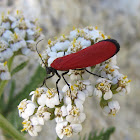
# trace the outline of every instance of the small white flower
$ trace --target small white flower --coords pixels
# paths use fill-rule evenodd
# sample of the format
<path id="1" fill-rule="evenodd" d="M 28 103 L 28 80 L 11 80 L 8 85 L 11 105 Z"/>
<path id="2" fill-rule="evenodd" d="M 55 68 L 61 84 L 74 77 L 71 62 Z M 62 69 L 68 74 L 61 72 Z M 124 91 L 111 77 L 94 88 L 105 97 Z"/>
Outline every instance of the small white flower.
<path id="1" fill-rule="evenodd" d="M 1 26 L 0 27 L 0 36 L 2 36 L 5 31 L 5 28 Z"/>
<path id="2" fill-rule="evenodd" d="M 54 108 L 56 106 L 54 105 L 59 105 L 60 104 L 59 99 L 59 97 L 56 89 L 54 88 L 49 89 L 51 90 L 48 89 L 45 95 L 46 95 L 46 106 L 50 108 Z"/>
<path id="3" fill-rule="evenodd" d="M 131 80 L 128 80 L 127 76 L 121 75 L 123 76 L 118 77 L 118 88 L 116 89 L 117 93 L 118 91 L 120 95 L 123 95 L 131 93 L 130 92 L 130 84 Z"/>
<path id="4" fill-rule="evenodd" d="M 79 107 L 69 104 L 67 107 L 68 116 L 67 114 L 66 119 L 66 120 L 71 123 L 81 123 L 85 120 L 86 116 L 84 112 L 83 114 L 83 107 L 77 108 Z M 81 105 L 82 107 L 82 104 Z"/>
<path id="5" fill-rule="evenodd" d="M 71 80 L 73 81 L 82 79 L 83 74 L 85 74 L 85 70 L 69 70 L 68 75 L 69 75 Z"/>
<path id="6" fill-rule="evenodd" d="M 119 111 L 120 107 L 118 101 L 110 101 L 109 103 L 108 101 L 108 106 L 106 106 L 103 108 L 103 112 L 104 110 L 105 115 L 114 115 L 112 116 L 117 115 L 115 114 Z"/>
<path id="7" fill-rule="evenodd" d="M 63 107 L 56 107 L 55 110 L 54 115 L 55 113 L 56 118 L 55 119 L 57 123 L 63 122 L 64 121 L 64 117 L 67 115 L 67 111 L 65 106 L 61 106 Z"/>
<path id="8" fill-rule="evenodd" d="M 106 65 L 102 65 L 99 70 L 101 72 L 101 76 L 104 77 L 105 77 L 111 80 L 119 74 L 118 69 L 120 68 L 118 66 L 109 64 L 104 64 Z"/>
<path id="9" fill-rule="evenodd" d="M 8 40 L 10 39 L 12 34 L 13 34 L 10 30 L 6 30 L 3 34 L 2 36 L 6 41 L 10 41 Z"/>
<path id="10" fill-rule="evenodd" d="M 14 32 L 20 36 L 21 38 L 25 38 L 26 36 L 26 30 L 21 29 L 17 28 L 16 29 L 15 27 Z"/>
<path id="11" fill-rule="evenodd" d="M 31 98 L 33 102 L 34 102 L 38 101 L 36 102 L 41 106 L 45 106 L 46 102 L 46 93 L 48 89 L 45 87 L 40 87 L 42 88 L 37 88 L 36 90 L 31 92 L 30 95 L 32 95 L 32 98 Z"/>
<path id="12" fill-rule="evenodd" d="M 1 26 L 2 26 L 6 29 L 10 29 L 10 23 L 8 22 L 3 22 Z"/>
<path id="13" fill-rule="evenodd" d="M 89 80 L 79 80 L 76 82 L 76 86 L 77 85 L 79 90 L 85 93 L 86 97 L 94 95 L 93 94 L 93 87 L 90 82 Z"/>
<path id="14" fill-rule="evenodd" d="M 47 107 L 39 106 L 36 113 L 34 114 L 36 115 L 31 116 L 30 119 L 31 120 L 33 125 L 44 125 L 44 122 L 49 120 L 50 118 L 51 113 L 49 113 Z"/>
<path id="15" fill-rule="evenodd" d="M 38 136 L 38 131 L 39 133 L 42 129 L 42 127 L 38 125 L 33 125 L 31 121 L 27 119 L 22 122 L 23 126 L 23 129 L 20 131 L 28 131 L 28 133 L 32 136 Z"/>
<path id="16" fill-rule="evenodd" d="M 22 50 L 18 52 L 20 52 L 25 55 L 29 56 L 33 55 L 30 53 L 33 53 L 35 51 L 35 47 L 34 47 L 36 43 L 42 35 L 41 33 L 42 29 L 35 23 L 37 23 L 36 21 L 28 20 L 26 19 L 22 13 L 22 12 L 17 11 L 18 14 L 15 17 L 10 15 L 11 14 L 2 14 L 0 18 L 1 18 L 0 25 L 0 36 L 1 40 L 5 40 L 6 41 L 8 45 L 0 47 L 0 61 L 3 61 L 8 59 L 13 56 L 13 52 L 20 50 Z"/>
<path id="17" fill-rule="evenodd" d="M 9 72 L 1 72 L 0 75 L 0 79 L 3 80 L 10 80 L 11 78 L 11 76 Z"/>
<path id="18" fill-rule="evenodd" d="M 81 45 L 84 47 L 82 47 L 83 49 L 87 47 L 91 46 L 91 41 L 89 40 L 84 39 L 84 37 L 80 37 L 76 40 L 80 40 L 81 41 Z"/>
<path id="19" fill-rule="evenodd" d="M 13 51 L 13 52 L 17 51 L 21 48 L 26 47 L 26 43 L 25 40 L 22 40 L 20 41 L 10 45 L 10 47 Z"/>
<path id="20" fill-rule="evenodd" d="M 13 56 L 13 52 L 11 48 L 7 48 L 7 49 L 1 52 L 0 53 L 0 60 L 3 61 L 8 59 Z"/>
<path id="21" fill-rule="evenodd" d="M 48 60 L 48 66 L 50 67 L 52 62 L 58 57 L 50 57 Z"/>
<path id="22" fill-rule="evenodd" d="M 69 86 L 71 87 L 71 93 L 68 86 L 66 85 L 65 85 L 62 90 L 64 93 L 64 103 L 67 105 L 72 103 L 72 99 L 73 100 L 75 104 L 80 104 L 78 103 L 83 104 L 84 103 L 86 95 L 85 94 L 85 93 L 79 90 L 78 91 L 78 86 L 77 85 L 73 85 Z"/>
<path id="23" fill-rule="evenodd" d="M 65 136 L 70 137 L 75 134 L 78 134 L 81 130 L 82 132 L 82 125 L 80 124 L 70 124 L 69 126 L 68 122 L 61 122 L 63 123 L 58 123 L 56 126 L 56 132 L 59 138 L 61 139 Z"/>
<path id="24" fill-rule="evenodd" d="M 96 87 L 94 91 L 94 95 L 100 98 L 102 97 L 103 94 L 103 98 L 106 100 L 113 98 L 112 97 L 112 92 L 110 88 L 111 86 L 111 81 L 101 78 L 100 77 L 97 81 L 97 84 L 94 86 Z"/>
<path id="25" fill-rule="evenodd" d="M 78 36 L 78 34 L 77 30 L 74 30 L 70 32 L 70 34 L 69 39 L 72 40 Z"/>
<path id="26" fill-rule="evenodd" d="M 5 63 L 0 63 L 0 79 L 3 80 L 7 80 L 11 79 L 11 76 L 8 70 L 7 63 L 7 61 L 3 62 Z"/>
<path id="27" fill-rule="evenodd" d="M 94 90 L 94 96 L 98 97 L 99 98 L 103 97 L 102 96 L 102 92 L 99 88 L 99 91 L 96 87 Z"/>
<path id="28" fill-rule="evenodd" d="M 74 53 L 79 51 L 82 50 L 83 46 L 81 45 L 81 41 L 80 40 L 76 40 L 76 38 L 73 38 L 75 39 L 71 42 L 70 47 L 69 47 L 67 52 L 70 53 Z"/>
<path id="29" fill-rule="evenodd" d="M 25 119 L 29 118 L 32 114 L 33 116 L 33 114 L 35 110 L 36 106 L 32 101 L 25 99 L 23 100 L 22 100 L 18 106 L 19 114 L 19 116 Z"/>

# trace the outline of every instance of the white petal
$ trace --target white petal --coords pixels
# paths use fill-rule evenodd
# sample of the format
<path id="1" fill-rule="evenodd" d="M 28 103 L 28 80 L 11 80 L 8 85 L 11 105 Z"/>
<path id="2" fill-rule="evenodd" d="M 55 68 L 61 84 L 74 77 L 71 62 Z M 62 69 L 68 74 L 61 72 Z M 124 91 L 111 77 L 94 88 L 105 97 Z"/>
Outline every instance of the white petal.
<path id="1" fill-rule="evenodd" d="M 86 86 L 87 91 L 89 92 L 89 96 L 92 96 L 93 94 L 93 90 L 94 90 L 93 86 L 89 85 L 90 86 Z"/>
<path id="2" fill-rule="evenodd" d="M 78 92 L 77 96 L 80 100 L 85 101 L 85 95 L 82 91 L 78 91 Z"/>
<path id="3" fill-rule="evenodd" d="M 47 56 L 53 57 L 57 57 L 57 53 L 55 52 L 51 52 L 47 54 L 49 55 Z"/>
<path id="4" fill-rule="evenodd" d="M 68 114 L 69 112 L 72 108 L 72 105 L 70 104 L 68 104 L 67 109 Z"/>
<path id="5" fill-rule="evenodd" d="M 51 113 L 47 112 L 45 112 L 44 115 L 44 120 L 47 121 L 51 118 L 50 117 Z"/>
<path id="6" fill-rule="evenodd" d="M 40 125 L 44 125 L 44 119 L 40 117 L 38 117 L 38 121 Z"/>
<path id="7" fill-rule="evenodd" d="M 38 120 L 37 116 L 34 115 L 30 117 L 30 119 L 32 123 L 32 125 L 38 125 L 39 124 L 39 120 Z"/>
<path id="8" fill-rule="evenodd" d="M 63 57 L 64 56 L 64 52 L 58 52 L 57 55 L 57 57 Z"/>
<path id="9" fill-rule="evenodd" d="M 85 113 L 80 113 L 79 119 L 79 123 L 82 123 L 86 118 L 86 117 Z"/>
<path id="10" fill-rule="evenodd" d="M 68 85 L 66 85 L 62 88 L 62 92 L 65 92 L 69 90 L 69 89 Z"/>
<path id="11" fill-rule="evenodd" d="M 77 102 L 76 103 L 76 107 L 80 109 L 80 112 L 83 112 L 83 105 L 81 103 Z"/>
<path id="12" fill-rule="evenodd" d="M 110 112 L 110 108 L 107 106 L 106 105 L 103 109 L 105 115 L 108 115 Z"/>
<path id="13" fill-rule="evenodd" d="M 67 96 L 65 96 L 64 99 L 64 103 L 67 105 L 72 103 L 71 98 Z"/>
<path id="14" fill-rule="evenodd" d="M 55 57 L 50 57 L 48 60 L 48 65 L 50 66 L 52 62 L 57 58 Z"/>
<path id="15" fill-rule="evenodd" d="M 102 96 L 102 91 L 97 89 L 96 87 L 94 90 L 94 95 L 99 98 L 103 97 Z"/>
<path id="16" fill-rule="evenodd" d="M 67 115 L 67 111 L 65 106 L 62 106 L 61 108 L 62 112 L 62 116 L 66 116 Z"/>
<path id="17" fill-rule="evenodd" d="M 71 124 L 72 128 L 75 133 L 80 133 L 78 132 L 82 131 L 82 125 L 80 124 Z"/>
<path id="18" fill-rule="evenodd" d="M 46 94 L 42 94 L 37 100 L 38 104 L 42 106 L 45 106 L 46 102 Z"/>
<path id="19" fill-rule="evenodd" d="M 39 132 L 43 129 L 42 128 L 41 126 L 34 126 L 34 131 Z"/>
<path id="20" fill-rule="evenodd" d="M 112 98 L 112 91 L 110 90 L 104 94 L 104 99 L 107 100 Z"/>
<path id="21" fill-rule="evenodd" d="M 72 115 L 68 115 L 67 117 L 66 115 L 66 120 L 69 122 L 73 122 L 74 118 Z"/>
<path id="22" fill-rule="evenodd" d="M 74 102 L 76 104 L 83 104 L 85 102 L 79 99 L 75 99 Z"/>
<path id="23" fill-rule="evenodd" d="M 91 84 L 89 80 L 83 80 L 82 83 L 86 85 L 90 85 Z"/>

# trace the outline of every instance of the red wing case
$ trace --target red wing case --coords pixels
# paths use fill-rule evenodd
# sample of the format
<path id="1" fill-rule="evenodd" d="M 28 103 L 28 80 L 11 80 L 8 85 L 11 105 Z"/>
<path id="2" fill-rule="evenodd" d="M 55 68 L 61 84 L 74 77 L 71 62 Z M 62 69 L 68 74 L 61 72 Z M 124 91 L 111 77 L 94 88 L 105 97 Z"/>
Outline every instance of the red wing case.
<path id="1" fill-rule="evenodd" d="M 120 47 L 119 43 L 116 40 L 112 39 L 108 39 L 99 42 L 86 48 L 79 51 L 75 53 L 70 54 L 62 57 L 60 57 L 56 59 L 52 62 L 51 67 L 57 70 L 65 71 L 71 69 L 85 68 L 86 67 L 93 66 L 102 62 L 103 62 L 108 59 L 112 57 L 119 51 Z"/>

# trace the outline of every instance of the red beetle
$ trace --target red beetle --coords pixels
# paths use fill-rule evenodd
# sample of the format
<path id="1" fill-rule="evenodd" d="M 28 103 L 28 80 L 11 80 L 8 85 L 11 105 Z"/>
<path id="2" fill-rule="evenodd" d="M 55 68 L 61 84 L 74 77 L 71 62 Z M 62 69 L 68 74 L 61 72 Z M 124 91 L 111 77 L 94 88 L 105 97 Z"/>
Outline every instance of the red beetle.
<path id="1" fill-rule="evenodd" d="M 93 73 L 92 73 L 85 68 L 88 67 L 93 66 L 95 65 L 103 62 L 114 56 L 119 51 L 120 47 L 119 43 L 116 40 L 112 39 L 107 39 L 99 42 L 90 46 L 75 53 L 70 54 L 62 57 L 60 57 L 56 59 L 51 63 L 51 67 L 48 67 L 45 65 L 47 73 L 48 74 L 52 73 L 52 75 L 44 79 L 43 84 L 44 85 L 46 80 L 52 77 L 56 74 L 58 76 L 58 80 L 56 81 L 56 85 L 58 93 L 59 93 L 57 85 L 62 76 L 64 80 L 69 87 L 70 90 L 70 87 L 65 78 L 64 79 L 64 75 L 68 73 L 70 69 L 77 70 L 85 70 L 89 73 L 97 76 L 99 76 Z M 65 71 L 67 72 L 62 73 L 61 77 L 56 70 Z M 45 64 L 44 62 L 41 57 L 42 62 Z M 39 51 L 36 48 L 37 52 Z M 100 75 L 99 77 L 101 77 Z"/>

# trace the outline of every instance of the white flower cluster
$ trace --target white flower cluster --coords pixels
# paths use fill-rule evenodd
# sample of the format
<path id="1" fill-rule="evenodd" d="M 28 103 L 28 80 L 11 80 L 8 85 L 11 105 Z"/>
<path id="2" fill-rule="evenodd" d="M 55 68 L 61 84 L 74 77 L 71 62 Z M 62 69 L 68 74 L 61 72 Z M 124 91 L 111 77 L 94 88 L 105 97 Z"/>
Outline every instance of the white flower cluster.
<path id="1" fill-rule="evenodd" d="M 10 73 L 9 73 L 7 65 L 7 61 L 3 62 L 5 63 L 0 63 L 0 80 L 9 80 L 11 77 Z"/>
<path id="2" fill-rule="evenodd" d="M 127 76 L 125 76 L 118 71 L 119 67 L 117 65 L 116 60 L 116 56 L 115 56 L 110 59 L 96 66 L 96 71 L 98 71 L 98 74 L 105 78 L 99 78 L 96 82 L 94 93 L 94 95 L 101 99 L 100 104 L 103 109 L 104 113 L 108 115 L 114 115 L 119 111 L 120 107 L 118 101 L 113 100 L 113 98 L 115 94 L 124 95 L 130 93 L 130 84 L 131 80 L 128 80 Z"/>
<path id="3" fill-rule="evenodd" d="M 48 89 L 44 87 L 38 88 L 34 91 L 33 91 L 29 94 L 32 95 L 31 100 L 24 99 L 18 106 L 19 114 L 19 116 L 26 120 L 23 121 L 23 127 L 24 127 L 22 131 L 28 131 L 31 136 L 36 136 L 39 134 L 37 133 L 41 131 L 41 125 L 44 125 L 44 122 L 50 119 L 56 118 L 55 119 L 57 124 L 56 127 L 56 132 L 58 136 L 62 139 L 65 134 L 68 138 L 69 137 L 81 131 L 82 127 L 81 123 L 85 120 L 86 116 L 84 112 L 83 104 L 86 98 L 87 97 L 92 95 L 93 93 L 93 86 L 91 86 L 91 84 L 89 80 L 78 80 L 76 84 L 72 85 L 71 86 L 71 95 L 67 85 L 64 86 L 62 90 L 58 96 L 57 90 L 54 88 Z"/>
<path id="4" fill-rule="evenodd" d="M 0 61 L 4 61 L 8 59 L 13 56 L 15 52 L 19 51 L 19 53 L 26 55 L 28 55 L 35 50 L 35 45 L 37 40 L 42 36 L 41 32 L 42 30 L 38 25 L 36 20 L 29 20 L 25 18 L 21 11 L 17 11 L 15 16 L 10 15 L 9 12 L 6 14 L 2 13 L 0 19 Z"/>
<path id="5" fill-rule="evenodd" d="M 122 95 L 126 94 L 130 92 L 130 80 L 128 80 L 126 76 L 120 74 L 118 70 L 120 68 L 116 64 L 116 55 L 114 57 L 96 66 L 95 68 L 98 72 L 97 74 L 105 78 L 98 78 L 96 82 L 95 89 L 89 78 L 87 75 L 85 70 L 69 70 L 68 74 L 67 74 L 70 78 L 69 87 L 67 84 L 63 87 L 61 91 L 59 88 L 59 96 L 55 87 L 49 89 L 44 87 L 36 89 L 36 91 L 33 91 L 29 94 L 32 95 L 31 101 L 24 100 L 20 103 L 18 107 L 20 116 L 25 119 L 23 122 L 24 130 L 28 131 L 32 135 L 36 136 L 39 131 L 41 131 L 41 125 L 43 125 L 45 120 L 51 120 L 55 118 L 56 123 L 56 133 L 61 140 L 65 136 L 70 137 L 75 134 L 79 133 L 82 129 L 82 124 L 86 118 L 84 111 L 84 105 L 86 98 L 92 96 L 93 94 L 100 99 L 100 105 L 105 113 L 105 114 L 110 115 L 115 115 L 119 111 L 120 107 L 118 101 L 113 100 L 114 94 L 118 94 Z M 43 67 L 45 63 L 49 67 L 54 60 L 59 57 L 73 53 L 74 53 L 92 45 L 97 42 L 106 39 L 110 37 L 105 35 L 101 31 L 97 30 L 97 27 L 90 26 L 83 29 L 75 29 L 71 31 L 69 36 L 62 35 L 60 38 L 54 41 L 48 40 L 47 49 L 43 52 L 41 56 L 44 62 L 41 62 Z M 92 67 L 87 68 L 91 71 L 94 68 Z"/>

